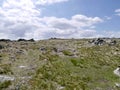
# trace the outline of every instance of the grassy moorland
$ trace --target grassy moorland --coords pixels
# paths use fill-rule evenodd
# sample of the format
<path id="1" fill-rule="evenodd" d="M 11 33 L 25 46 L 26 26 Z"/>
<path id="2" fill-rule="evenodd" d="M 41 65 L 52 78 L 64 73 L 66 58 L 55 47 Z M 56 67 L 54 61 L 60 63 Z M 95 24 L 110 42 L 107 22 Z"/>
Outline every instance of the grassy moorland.
<path id="1" fill-rule="evenodd" d="M 32 42 L 30 41 L 20 41 L 0 42 L 0 76 L 9 76 L 9 80 L 4 80 L 4 81 L 0 79 L 0 90 L 53 90 L 119 90 L 119 88 L 114 86 L 116 82 L 120 83 L 120 78 L 113 74 L 113 70 L 117 68 L 118 65 L 120 65 L 120 39 L 115 39 L 117 43 L 113 45 L 108 45 L 110 44 L 106 43 L 102 45 L 97 45 L 87 42 L 90 40 L 88 39 L 77 39 L 79 40 L 73 39 L 64 40 L 60 39 L 52 39 L 48 40 L 44 40 Z"/>

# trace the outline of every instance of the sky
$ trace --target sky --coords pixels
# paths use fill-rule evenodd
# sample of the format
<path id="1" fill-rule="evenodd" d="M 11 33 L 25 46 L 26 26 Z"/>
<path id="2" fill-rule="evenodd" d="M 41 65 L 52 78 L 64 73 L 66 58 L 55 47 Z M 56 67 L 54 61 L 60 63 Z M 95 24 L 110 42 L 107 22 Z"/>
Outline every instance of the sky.
<path id="1" fill-rule="evenodd" d="M 58 38 L 86 38 L 107 37 L 113 37 L 120 38 L 120 0 L 0 0 L 0 39 L 11 39 L 13 40 L 21 38 L 29 39 L 33 38 L 37 40 L 42 39 L 46 39 L 55 37 Z"/>

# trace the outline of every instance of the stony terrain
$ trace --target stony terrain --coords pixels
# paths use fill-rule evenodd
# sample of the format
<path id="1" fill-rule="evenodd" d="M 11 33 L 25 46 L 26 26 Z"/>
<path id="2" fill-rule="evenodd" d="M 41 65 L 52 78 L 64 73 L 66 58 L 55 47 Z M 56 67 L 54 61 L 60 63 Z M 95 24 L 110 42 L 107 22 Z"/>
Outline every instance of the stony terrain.
<path id="1" fill-rule="evenodd" d="M 51 38 L 53 39 L 46 40 L 34 41 L 33 39 L 29 40 L 20 39 L 17 41 L 4 40 L 0 40 L 0 90 L 119 90 L 119 87 L 115 86 L 116 81 L 118 83 L 120 82 L 120 78 L 118 76 L 114 75 L 113 71 L 120 65 L 120 39 L 112 38 L 113 39 L 108 38 L 96 39 L 61 39 Z"/>

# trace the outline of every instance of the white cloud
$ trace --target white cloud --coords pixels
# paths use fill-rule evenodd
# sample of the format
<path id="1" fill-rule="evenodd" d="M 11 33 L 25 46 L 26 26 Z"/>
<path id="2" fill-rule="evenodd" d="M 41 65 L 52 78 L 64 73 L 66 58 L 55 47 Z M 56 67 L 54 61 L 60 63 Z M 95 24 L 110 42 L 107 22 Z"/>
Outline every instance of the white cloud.
<path id="1" fill-rule="evenodd" d="M 37 1 L 36 4 L 41 5 L 46 5 L 47 3 L 47 5 L 56 3 L 65 2 L 69 0 L 35 0 Z"/>
<path id="2" fill-rule="evenodd" d="M 102 22 L 104 21 L 102 19 L 98 17 L 95 17 L 91 18 L 93 17 L 88 17 L 84 15 L 74 15 L 72 18 L 72 23 L 76 24 L 75 25 L 79 27 L 79 26 L 84 27 L 89 27 L 93 25 L 94 24 L 96 24 Z"/>
<path id="3" fill-rule="evenodd" d="M 76 37 L 74 38 L 87 37 L 94 37 L 96 33 L 96 31 L 95 30 L 91 30 L 91 27 L 94 27 L 95 24 L 103 22 L 103 20 L 101 18 L 97 17 L 89 17 L 82 15 L 76 15 L 72 17 L 70 18 L 72 19 L 61 18 L 51 17 L 47 17 L 41 18 L 41 22 L 43 22 L 45 26 L 45 33 L 43 30 L 45 37 L 56 37 L 69 38 Z M 87 29 L 84 29 L 85 28 Z"/>
<path id="4" fill-rule="evenodd" d="M 120 9 L 116 9 L 116 11 L 115 9 L 116 15 L 120 16 Z"/>
<path id="5" fill-rule="evenodd" d="M 36 3 L 41 5 L 57 3 L 67 1 L 69 0 L 40 0 L 42 1 L 34 0 L 5 0 L 0 8 L 0 38 L 8 38 L 13 39 L 24 38 L 28 39 L 32 38 L 39 39 L 43 39 L 53 37 L 71 38 L 90 37 L 98 37 L 96 29 L 95 31 L 95 24 L 97 24 L 102 22 L 105 21 L 98 17 L 89 17 L 84 15 L 80 15 L 80 14 L 72 16 L 70 19 L 65 18 L 49 17 L 45 17 L 41 18 L 40 16 L 41 14 L 41 10 L 36 7 Z"/>
<path id="6" fill-rule="evenodd" d="M 3 7 L 6 8 L 20 8 L 24 9 L 35 8 L 34 4 L 33 4 L 32 0 L 6 0 L 5 2 L 4 0 Z M 21 7 L 22 6 L 24 7 Z"/>
<path id="7" fill-rule="evenodd" d="M 113 30 L 109 31 L 111 30 L 107 30 L 103 32 L 103 35 L 106 37 L 112 37 L 110 38 L 115 37 L 119 38 L 120 32 L 120 31 L 111 31 Z"/>
<path id="8" fill-rule="evenodd" d="M 120 9 L 116 9 L 115 12 L 120 12 Z"/>
<path id="9" fill-rule="evenodd" d="M 7 35 L 4 33 L 0 33 L 0 38 L 3 37 L 1 38 L 8 39 L 8 35 Z"/>
<path id="10" fill-rule="evenodd" d="M 40 15 L 40 11 L 37 9 L 36 8 L 33 2 L 34 1 L 28 0 L 6 0 L 5 2 L 4 0 L 2 7 L 0 9 L 1 13 L 0 14 L 4 16 L 9 20 L 18 21 L 29 21 L 32 19 L 30 18 L 36 17 Z"/>

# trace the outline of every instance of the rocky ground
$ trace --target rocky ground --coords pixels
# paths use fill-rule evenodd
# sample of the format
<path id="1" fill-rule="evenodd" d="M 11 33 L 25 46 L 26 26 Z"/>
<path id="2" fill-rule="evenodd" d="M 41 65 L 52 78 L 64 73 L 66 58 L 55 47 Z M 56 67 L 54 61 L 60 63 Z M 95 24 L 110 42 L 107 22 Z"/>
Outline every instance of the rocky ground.
<path id="1" fill-rule="evenodd" d="M 0 90 L 119 90 L 119 87 L 115 86 L 117 85 L 115 84 L 120 82 L 120 80 L 118 76 L 114 75 L 113 71 L 120 65 L 120 39 L 112 38 L 113 39 L 108 38 L 90 39 L 61 39 L 51 38 L 53 39 L 46 40 L 34 41 L 33 39 L 29 40 L 20 39 L 17 41 L 4 40 L 0 40 Z"/>

